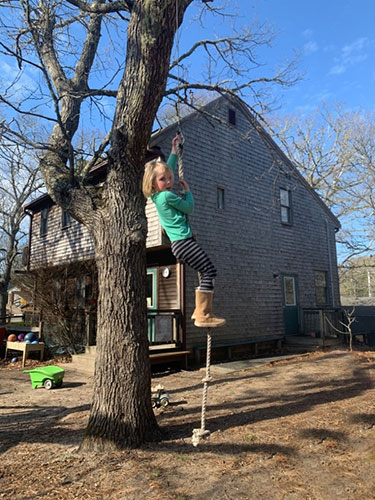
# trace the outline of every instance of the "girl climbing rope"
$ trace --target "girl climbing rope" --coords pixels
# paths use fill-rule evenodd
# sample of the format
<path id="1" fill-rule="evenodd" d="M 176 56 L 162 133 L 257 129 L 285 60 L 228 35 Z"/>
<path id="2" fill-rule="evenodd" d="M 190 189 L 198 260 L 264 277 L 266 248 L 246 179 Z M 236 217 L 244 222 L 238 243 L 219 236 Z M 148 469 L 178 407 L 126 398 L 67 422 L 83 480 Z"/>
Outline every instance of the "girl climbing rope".
<path id="1" fill-rule="evenodd" d="M 143 192 L 146 198 L 150 198 L 155 203 L 161 224 L 170 239 L 172 253 L 180 261 L 186 263 L 200 274 L 200 284 L 196 291 L 196 299 L 195 310 L 192 316 L 195 326 L 212 328 L 222 326 L 226 323 L 225 319 L 215 317 L 212 313 L 212 303 L 214 287 L 214 282 L 216 275 L 216 269 L 205 252 L 194 239 L 192 233 L 188 215 L 192 213 L 194 208 L 194 200 L 188 184 L 185 180 L 180 179 L 179 184 L 185 192 L 185 198 L 181 197 L 172 192 L 174 181 L 174 173 L 176 169 L 178 148 L 181 142 L 180 135 L 176 135 L 172 142 L 172 149 L 166 164 L 160 156 L 146 163 L 143 181 Z"/>

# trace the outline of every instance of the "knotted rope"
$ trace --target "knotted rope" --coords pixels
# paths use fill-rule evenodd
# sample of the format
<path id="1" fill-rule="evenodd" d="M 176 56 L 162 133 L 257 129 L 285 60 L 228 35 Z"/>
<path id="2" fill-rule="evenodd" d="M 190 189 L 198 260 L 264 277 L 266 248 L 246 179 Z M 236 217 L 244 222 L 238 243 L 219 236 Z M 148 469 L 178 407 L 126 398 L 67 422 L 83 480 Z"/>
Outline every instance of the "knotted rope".
<path id="1" fill-rule="evenodd" d="M 184 179 L 183 158 L 183 151 L 184 139 L 183 135 L 181 131 L 180 123 L 180 119 L 178 115 L 179 131 L 178 129 L 177 133 L 180 137 L 180 141 L 177 147 L 177 155 L 178 175 L 179 179 L 182 180 Z"/>
<path id="2" fill-rule="evenodd" d="M 211 328 L 207 328 L 207 343 L 206 366 L 206 376 L 202 379 L 203 385 L 202 407 L 201 414 L 201 429 L 193 429 L 192 443 L 196 448 L 202 439 L 208 440 L 210 436 L 210 431 L 205 429 L 206 419 L 207 398 L 208 392 L 208 385 L 212 378 L 210 374 L 211 352 Z"/>

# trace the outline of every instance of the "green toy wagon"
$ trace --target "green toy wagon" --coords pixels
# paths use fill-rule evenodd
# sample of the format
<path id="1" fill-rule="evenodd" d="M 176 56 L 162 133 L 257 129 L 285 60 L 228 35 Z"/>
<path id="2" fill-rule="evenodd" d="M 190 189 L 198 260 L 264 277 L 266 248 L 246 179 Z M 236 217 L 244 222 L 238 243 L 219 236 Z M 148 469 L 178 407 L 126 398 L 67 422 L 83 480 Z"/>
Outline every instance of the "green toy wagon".
<path id="1" fill-rule="evenodd" d="M 56 366 L 46 366 L 44 367 L 40 367 L 28 370 L 24 370 L 24 373 L 29 373 L 31 378 L 32 388 L 35 389 L 36 387 L 43 386 L 48 390 L 49 390 L 54 386 L 58 388 L 62 386 L 65 371 L 61 368 Z"/>

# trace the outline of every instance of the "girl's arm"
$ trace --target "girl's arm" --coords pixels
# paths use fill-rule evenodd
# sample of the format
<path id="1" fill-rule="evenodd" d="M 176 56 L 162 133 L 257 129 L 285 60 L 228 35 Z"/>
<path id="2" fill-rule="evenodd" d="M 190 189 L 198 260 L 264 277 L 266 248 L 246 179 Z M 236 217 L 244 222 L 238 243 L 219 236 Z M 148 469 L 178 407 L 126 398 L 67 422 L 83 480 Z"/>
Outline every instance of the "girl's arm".
<path id="1" fill-rule="evenodd" d="M 172 170 L 174 174 L 175 173 L 177 165 L 177 154 L 171 152 L 167 161 L 167 163 Z"/>
<path id="2" fill-rule="evenodd" d="M 172 192 L 168 191 L 165 191 L 165 199 L 168 204 L 183 213 L 187 214 L 191 214 L 194 209 L 194 200 L 192 195 L 190 191 L 185 192 L 185 199 L 183 199 Z"/>
<path id="3" fill-rule="evenodd" d="M 169 157 L 167 161 L 167 163 L 175 174 L 177 163 L 177 149 L 181 141 L 181 138 L 179 134 L 178 134 L 173 138 L 172 143 L 171 152 Z"/>

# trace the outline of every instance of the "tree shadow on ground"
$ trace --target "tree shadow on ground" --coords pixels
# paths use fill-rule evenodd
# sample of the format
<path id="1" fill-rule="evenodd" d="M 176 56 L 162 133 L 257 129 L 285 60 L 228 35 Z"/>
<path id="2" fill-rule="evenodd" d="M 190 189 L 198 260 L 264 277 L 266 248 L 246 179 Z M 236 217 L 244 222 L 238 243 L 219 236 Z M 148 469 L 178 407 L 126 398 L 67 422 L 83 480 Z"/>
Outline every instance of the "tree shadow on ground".
<path id="1" fill-rule="evenodd" d="M 354 397 L 367 388 L 366 383 L 367 368 L 359 368 L 353 372 L 353 376 L 336 381 L 332 379 L 318 382 L 309 385 L 307 389 L 311 392 L 306 392 L 305 387 L 299 387 L 293 392 L 265 395 L 263 390 L 257 390 L 256 392 L 250 387 L 247 393 L 240 395 L 236 394 L 236 400 L 230 399 L 231 394 L 229 393 L 228 401 L 215 404 L 208 403 L 208 408 L 211 412 L 226 410 L 232 411 L 257 405 L 267 405 L 269 410 L 276 408 L 291 408 L 295 405 L 301 409 L 296 412 L 305 411 L 316 405 L 348 398 Z M 191 414 L 197 414 L 198 410 L 196 406 L 182 408 L 184 416 Z M 169 415 L 168 412 L 159 415 L 160 420 L 168 419 Z M 280 402 L 289 404 L 286 405 L 273 405 Z M 272 414 L 272 418 L 276 418 L 273 409 Z M 259 411 L 263 408 L 257 408 L 252 411 Z M 210 398 L 210 390 L 208 390 L 208 401 Z"/>
<path id="2" fill-rule="evenodd" d="M 279 454 L 287 456 L 297 456 L 297 449 L 292 446 L 288 446 L 271 443 L 225 443 L 213 444 L 208 441 L 201 441 L 204 443 L 204 447 L 195 447 L 191 445 L 191 442 L 163 442 L 157 445 L 150 445 L 143 448 L 152 452 L 159 451 L 168 452 L 178 454 L 205 453 L 209 453 L 225 455 L 239 455 L 245 453 L 258 453 L 265 454 L 270 457 Z"/>
<path id="3" fill-rule="evenodd" d="M 367 425 L 371 427 L 375 426 L 375 415 L 374 413 L 371 413 L 367 414 L 353 414 L 350 419 L 351 424 L 363 424 Z"/>
<path id="4" fill-rule="evenodd" d="M 216 385 L 220 385 L 225 384 L 232 382 L 237 382 L 242 380 L 251 381 L 251 379 L 260 378 L 264 378 L 273 374 L 270 370 L 269 372 L 263 372 L 261 373 L 244 375 L 240 377 L 233 376 L 229 377 L 215 378 L 210 384 L 210 388 Z M 173 394 L 181 392 L 187 392 L 194 391 L 202 387 L 202 382 L 200 381 L 196 383 L 189 386 L 185 386 L 180 388 L 174 389 L 168 389 L 168 394 Z M 202 378 L 204 376 L 202 373 Z"/>
<path id="5" fill-rule="evenodd" d="M 216 410 L 221 412 L 226 409 L 226 414 L 215 417 L 207 417 L 208 427 L 212 432 L 225 430 L 235 426 L 243 426 L 262 421 L 270 420 L 297 414 L 302 414 L 320 405 L 341 401 L 356 397 L 366 390 L 366 385 L 364 379 L 363 369 L 359 369 L 354 372 L 352 377 L 346 379 L 346 384 L 338 387 L 322 389 L 329 384 L 323 382 L 316 387 L 317 391 L 313 393 L 299 393 L 287 396 L 287 402 L 282 404 L 278 402 L 284 398 L 277 395 L 266 398 L 259 404 L 265 404 L 268 406 L 258 407 L 248 409 L 249 402 L 243 399 L 241 403 L 229 403 L 217 405 L 209 405 L 208 410 L 212 414 Z M 195 408 L 183 412 L 185 417 L 189 412 L 196 417 L 194 421 L 168 424 L 168 439 L 182 439 L 191 436 L 192 427 L 200 428 L 200 422 L 198 413 L 199 409 Z M 234 409 L 239 410 L 233 414 Z M 240 411 L 241 407 L 246 409 Z"/>
<path id="6" fill-rule="evenodd" d="M 339 384 L 332 386 L 331 379 L 315 383 L 316 392 L 306 392 L 297 387 L 295 393 L 285 395 L 276 393 L 278 386 L 270 386 L 268 394 L 263 391 L 261 399 L 254 401 L 250 387 L 246 393 L 235 400 L 220 404 L 208 405 L 209 414 L 207 420 L 207 427 L 211 432 L 222 431 L 235 427 L 245 426 L 257 422 L 270 420 L 304 413 L 318 406 L 354 398 L 367 390 L 366 379 L 369 369 L 364 367 L 355 370 Z M 90 405 L 86 404 L 70 408 L 63 406 L 19 406 L 20 411 L 10 415 L 0 415 L 0 454 L 19 443 L 53 443 L 69 445 L 79 445 L 85 431 L 84 427 L 70 428 L 71 423 L 63 420 L 72 413 L 89 411 Z M 184 422 L 169 421 L 179 416 L 167 413 L 158 417 L 159 422 L 166 417 L 166 429 L 162 428 L 165 441 L 157 445 L 158 449 L 173 452 L 181 450 L 182 442 L 175 443 L 173 440 L 189 439 L 189 449 L 192 448 L 190 442 L 193 428 L 200 428 L 200 406 L 183 410 Z M 286 447 L 265 443 L 224 444 L 210 445 L 215 453 L 232 453 L 235 448 L 239 454 L 246 451 L 268 453 L 295 453 L 294 447 Z M 250 380 L 247 376 L 229 378 L 224 382 Z M 116 427 L 123 428 L 120 420 L 111 423 Z M 217 416 L 209 417 L 216 412 L 221 413 Z"/>
<path id="7" fill-rule="evenodd" d="M 305 429 L 300 429 L 299 435 L 303 438 L 308 439 L 312 439 L 322 441 L 329 439 L 340 442 L 344 442 L 348 439 L 347 435 L 343 432 L 339 431 L 335 431 L 325 428 L 309 428 Z"/>
<path id="8" fill-rule="evenodd" d="M 82 430 L 74 430 L 70 428 L 60 420 L 73 413 L 89 410 L 90 405 L 86 404 L 77 407 L 69 408 L 62 406 L 51 407 L 31 406 L 29 407 L 21 406 L 22 412 L 4 415 L 0 415 L 0 454 L 22 442 L 25 443 L 63 443 L 78 444 L 82 436 Z"/>

